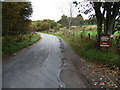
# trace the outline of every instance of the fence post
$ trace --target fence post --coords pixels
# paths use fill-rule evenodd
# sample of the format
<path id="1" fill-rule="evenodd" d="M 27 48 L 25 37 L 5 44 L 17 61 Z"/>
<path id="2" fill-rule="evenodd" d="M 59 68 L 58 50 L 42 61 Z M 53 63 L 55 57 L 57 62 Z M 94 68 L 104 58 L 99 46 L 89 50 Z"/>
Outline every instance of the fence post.
<path id="1" fill-rule="evenodd" d="M 72 32 L 72 33 L 74 37 L 74 32 Z"/>
<path id="2" fill-rule="evenodd" d="M 82 33 L 80 35 L 82 40 L 83 36 Z"/>
<path id="3" fill-rule="evenodd" d="M 89 41 L 90 39 L 90 32 L 88 35 Z"/>

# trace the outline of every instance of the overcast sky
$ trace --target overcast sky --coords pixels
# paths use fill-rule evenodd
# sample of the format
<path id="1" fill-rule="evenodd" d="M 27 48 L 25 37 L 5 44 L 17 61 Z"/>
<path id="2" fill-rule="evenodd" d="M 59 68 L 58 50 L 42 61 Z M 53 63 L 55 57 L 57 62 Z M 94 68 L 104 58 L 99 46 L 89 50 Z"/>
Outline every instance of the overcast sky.
<path id="1" fill-rule="evenodd" d="M 32 2 L 33 9 L 33 13 L 31 18 L 30 19 L 34 20 L 38 20 L 49 19 L 57 21 L 60 20 L 60 19 L 63 14 L 62 10 L 65 11 L 65 7 L 66 3 L 67 5 L 69 1 L 71 1 L 71 2 L 76 0 L 29 0 Z M 64 14 L 68 14 L 65 12 L 64 12 Z"/>

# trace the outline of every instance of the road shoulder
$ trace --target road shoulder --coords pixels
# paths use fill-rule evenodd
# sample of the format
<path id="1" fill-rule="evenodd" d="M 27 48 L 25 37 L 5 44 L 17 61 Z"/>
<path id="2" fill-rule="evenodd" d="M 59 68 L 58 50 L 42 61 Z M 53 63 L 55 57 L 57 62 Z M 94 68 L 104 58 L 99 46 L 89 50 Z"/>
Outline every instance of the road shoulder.
<path id="1" fill-rule="evenodd" d="M 70 45 L 67 45 L 65 41 L 63 39 L 59 38 L 61 45 L 61 50 L 62 54 L 63 58 L 62 56 L 63 70 L 62 70 L 60 75 L 62 82 L 66 83 L 65 84 L 65 87 L 68 88 L 88 88 L 92 85 L 91 84 L 88 79 L 87 80 L 85 76 L 84 78 L 84 76 L 80 71 L 79 73 L 79 69 L 75 66 L 75 63 L 78 63 L 75 61 L 79 60 L 79 58 L 69 46 Z"/>
<path id="2" fill-rule="evenodd" d="M 86 60 L 76 55 L 74 51 L 69 47 L 63 39 L 59 38 L 60 39 L 61 47 L 61 51 L 63 55 L 63 70 L 61 72 L 61 79 L 65 84 L 66 88 L 116 88 L 120 87 L 117 85 L 119 85 L 118 80 L 118 76 L 119 70 L 117 69 L 118 70 L 113 70 L 108 67 L 104 65 L 99 65 L 89 62 Z"/>

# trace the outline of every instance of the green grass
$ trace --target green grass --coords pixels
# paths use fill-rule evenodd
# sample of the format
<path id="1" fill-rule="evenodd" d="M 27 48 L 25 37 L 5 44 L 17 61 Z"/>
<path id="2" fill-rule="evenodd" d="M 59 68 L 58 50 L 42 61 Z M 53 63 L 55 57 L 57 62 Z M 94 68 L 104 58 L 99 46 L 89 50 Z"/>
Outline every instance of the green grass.
<path id="1" fill-rule="evenodd" d="M 88 35 L 90 32 L 90 35 L 96 35 L 98 33 L 95 31 L 73 31 L 74 33 L 79 34 L 83 33 L 84 35 Z"/>
<path id="2" fill-rule="evenodd" d="M 117 31 L 113 34 L 116 35 L 120 35 L 120 31 Z"/>
<path id="3" fill-rule="evenodd" d="M 2 54 L 3 58 L 5 56 L 7 56 L 17 51 L 30 45 L 34 43 L 40 39 L 41 38 L 40 35 L 39 35 L 35 33 L 30 33 L 32 34 L 27 34 L 19 36 L 20 37 L 15 36 L 9 37 L 3 37 L 2 40 Z"/>
<path id="4" fill-rule="evenodd" d="M 67 32 L 61 31 L 63 32 L 54 33 L 54 35 L 62 37 L 71 47 L 78 55 L 92 62 L 100 64 L 106 64 L 111 67 L 120 67 L 120 57 L 113 48 L 111 48 L 108 50 L 107 51 L 101 50 L 100 49 L 97 45 L 96 36 L 95 38 L 96 31 L 87 31 L 83 32 L 79 31 L 71 31 L 71 32 L 67 34 Z M 87 35 L 88 33 L 92 33 L 90 34 L 93 35 L 91 40 L 89 40 Z M 83 34 L 82 38 L 81 35 L 81 34 Z M 72 34 L 75 33 L 77 34 Z"/>
<path id="5" fill-rule="evenodd" d="M 78 30 L 76 31 L 69 31 L 72 33 L 79 34 L 84 33 L 84 35 L 88 35 L 90 32 L 90 35 L 97 35 L 97 31 L 86 30 L 82 31 L 83 30 L 79 31 Z M 120 35 L 120 31 L 117 31 L 113 34 L 116 35 Z"/>

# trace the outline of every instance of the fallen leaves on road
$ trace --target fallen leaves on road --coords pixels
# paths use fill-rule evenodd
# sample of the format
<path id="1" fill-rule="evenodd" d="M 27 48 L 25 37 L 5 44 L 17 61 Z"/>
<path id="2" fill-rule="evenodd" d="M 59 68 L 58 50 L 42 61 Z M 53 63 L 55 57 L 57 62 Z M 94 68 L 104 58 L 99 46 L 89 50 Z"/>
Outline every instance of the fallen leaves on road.
<path id="1" fill-rule="evenodd" d="M 86 61 L 82 58 L 80 58 L 80 62 L 83 63 L 80 65 L 83 65 L 79 67 L 80 71 L 85 75 L 86 75 L 86 76 L 90 81 L 91 79 L 91 83 L 92 82 L 94 86 L 98 88 L 98 87 L 101 88 L 118 88 L 118 84 L 119 80 L 118 77 L 119 69 L 118 68 L 114 69 L 114 70 L 109 68 L 109 67 L 106 66 L 108 65 L 97 65 Z"/>

